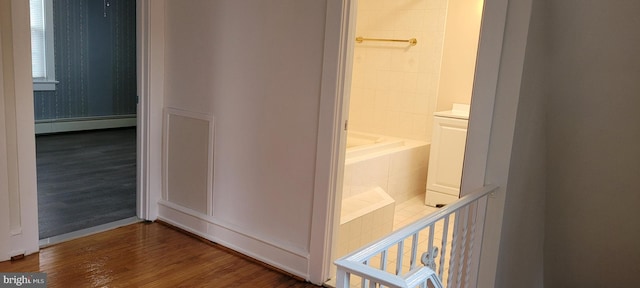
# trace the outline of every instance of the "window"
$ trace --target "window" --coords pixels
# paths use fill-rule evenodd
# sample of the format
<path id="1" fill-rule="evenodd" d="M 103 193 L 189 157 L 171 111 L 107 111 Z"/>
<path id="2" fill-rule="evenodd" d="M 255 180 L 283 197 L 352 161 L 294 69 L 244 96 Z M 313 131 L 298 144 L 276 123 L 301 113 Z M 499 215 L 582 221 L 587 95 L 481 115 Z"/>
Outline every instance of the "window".
<path id="1" fill-rule="evenodd" d="M 53 9 L 52 0 L 30 0 L 31 33 L 32 55 L 32 73 L 34 86 L 34 90 L 38 91 L 49 90 L 55 90 L 55 74 L 53 32 Z"/>

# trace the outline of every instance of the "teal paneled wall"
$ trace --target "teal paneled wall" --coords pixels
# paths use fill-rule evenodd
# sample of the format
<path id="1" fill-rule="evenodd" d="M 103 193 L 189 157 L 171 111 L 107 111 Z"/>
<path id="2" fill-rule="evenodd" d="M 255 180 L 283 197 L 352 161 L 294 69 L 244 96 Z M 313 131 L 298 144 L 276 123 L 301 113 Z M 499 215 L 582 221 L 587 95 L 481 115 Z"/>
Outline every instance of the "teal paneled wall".
<path id="1" fill-rule="evenodd" d="M 104 1 L 88 0 L 54 0 L 54 30 L 56 78 L 59 82 L 55 91 L 34 91 L 35 120 L 136 114 L 136 41 L 135 0 L 109 0 L 109 6 L 105 8 Z"/>

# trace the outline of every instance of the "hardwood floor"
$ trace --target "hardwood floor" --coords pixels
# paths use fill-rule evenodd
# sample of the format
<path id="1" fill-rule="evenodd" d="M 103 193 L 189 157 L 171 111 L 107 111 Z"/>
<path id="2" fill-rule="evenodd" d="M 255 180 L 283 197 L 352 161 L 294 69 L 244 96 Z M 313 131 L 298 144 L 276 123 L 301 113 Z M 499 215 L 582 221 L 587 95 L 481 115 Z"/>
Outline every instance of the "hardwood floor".
<path id="1" fill-rule="evenodd" d="M 0 262 L 0 272 L 47 272 L 48 287 L 292 287 L 309 288 L 318 286 L 303 282 L 258 264 L 244 256 L 202 239 L 191 236 L 159 223 L 138 223 L 59 244 L 42 249 L 39 254 L 30 255 L 21 260 Z"/>
<path id="2" fill-rule="evenodd" d="M 97 130 L 36 136 L 39 221 L 40 239 L 51 237 L 131 217 L 136 215 L 136 128 L 117 129 Z"/>

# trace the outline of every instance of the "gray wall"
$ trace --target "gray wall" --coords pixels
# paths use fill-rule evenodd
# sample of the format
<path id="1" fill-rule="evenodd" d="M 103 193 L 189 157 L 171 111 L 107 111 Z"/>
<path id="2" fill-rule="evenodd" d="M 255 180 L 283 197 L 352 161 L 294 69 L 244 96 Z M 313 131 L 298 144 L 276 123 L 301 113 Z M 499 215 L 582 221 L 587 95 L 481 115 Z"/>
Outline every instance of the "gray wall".
<path id="1" fill-rule="evenodd" d="M 547 169 L 548 189 L 546 201 L 545 241 L 544 245 L 545 287 L 636 287 L 640 280 L 640 34 L 640 0 L 601 1 L 564 0 L 560 1 L 548 1 L 548 30 L 549 50 L 547 128 Z"/>
<path id="2" fill-rule="evenodd" d="M 498 272 L 496 276 L 496 287 L 543 287 L 543 260 L 545 193 L 546 173 L 545 166 L 545 93 L 544 89 L 545 51 L 545 39 L 544 2 L 533 1 L 532 11 L 525 55 L 523 75 L 520 91 L 511 156 L 507 189 L 500 247 Z"/>
<path id="3" fill-rule="evenodd" d="M 56 91 L 34 91 L 35 120 L 100 116 L 136 114 L 136 46 L 135 23 L 135 0 L 110 0 L 111 6 L 107 8 L 107 17 L 103 16 L 103 1 L 87 0 L 54 0 L 54 35 L 56 78 L 59 82 L 56 87 Z"/>

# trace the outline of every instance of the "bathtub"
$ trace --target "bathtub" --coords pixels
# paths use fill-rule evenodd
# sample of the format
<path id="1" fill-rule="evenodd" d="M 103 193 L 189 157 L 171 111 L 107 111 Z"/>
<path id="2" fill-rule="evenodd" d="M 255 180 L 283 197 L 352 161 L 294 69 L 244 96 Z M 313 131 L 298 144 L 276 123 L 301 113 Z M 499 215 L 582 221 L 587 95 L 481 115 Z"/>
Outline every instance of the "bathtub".
<path id="1" fill-rule="evenodd" d="M 347 146 L 344 171 L 342 203 L 339 229 L 335 256 L 340 257 L 389 233 L 393 230 L 393 223 L 395 211 L 395 205 L 418 195 L 424 197 L 426 190 L 426 182 L 428 162 L 429 144 L 424 142 L 373 134 L 350 131 L 347 136 Z"/>
<path id="2" fill-rule="evenodd" d="M 347 136 L 347 144 L 343 183 L 343 199 L 368 191 L 378 186 L 394 199 L 397 204 L 419 195 L 424 195 L 426 188 L 426 181 L 430 146 L 427 142 L 359 132 L 350 131 Z"/>
<path id="3" fill-rule="evenodd" d="M 373 134 L 368 134 L 356 132 L 349 132 L 347 136 L 347 142 L 346 159 L 350 159 L 356 157 L 363 156 L 390 149 L 404 146 L 404 140 L 396 138 L 387 137 Z"/>
<path id="4" fill-rule="evenodd" d="M 375 187 L 362 193 L 343 199 L 342 203 L 339 229 L 337 239 L 337 243 L 335 255 L 336 259 L 343 256 L 352 251 L 378 239 L 392 232 L 395 209 L 395 201 L 379 187 Z"/>

